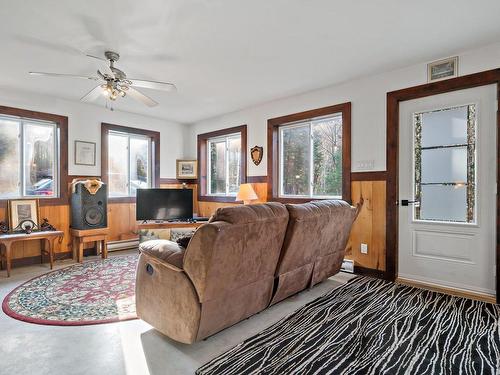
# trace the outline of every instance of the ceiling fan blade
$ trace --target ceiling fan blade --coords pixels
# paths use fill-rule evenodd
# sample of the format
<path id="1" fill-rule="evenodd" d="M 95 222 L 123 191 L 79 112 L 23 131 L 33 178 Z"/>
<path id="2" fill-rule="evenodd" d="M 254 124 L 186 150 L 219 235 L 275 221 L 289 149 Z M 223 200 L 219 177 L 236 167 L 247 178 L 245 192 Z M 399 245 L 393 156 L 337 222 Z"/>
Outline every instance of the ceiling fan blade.
<path id="1" fill-rule="evenodd" d="M 109 61 L 107 59 L 99 57 L 94 55 L 88 54 L 85 55 L 88 57 L 93 58 L 101 61 L 100 68 L 99 70 L 101 70 L 103 74 L 108 75 L 112 77 L 115 77 L 114 73 L 111 69 L 109 65 Z"/>
<path id="2" fill-rule="evenodd" d="M 151 98 L 131 87 L 129 87 L 127 91 L 126 89 L 126 94 L 130 96 L 134 99 L 137 100 L 150 107 L 153 107 L 159 104 Z"/>
<path id="3" fill-rule="evenodd" d="M 95 100 L 100 96 L 103 94 L 103 88 L 100 86 L 102 85 L 98 85 L 81 98 L 80 100 L 86 102 L 90 102 Z"/>
<path id="4" fill-rule="evenodd" d="M 107 60 L 105 58 L 96 56 L 95 55 L 87 54 L 86 55 L 86 56 L 92 58 L 97 59 L 102 61 L 107 62 Z"/>
<path id="5" fill-rule="evenodd" d="M 99 79 L 100 78 L 94 77 L 82 76 L 78 75 L 68 74 L 52 73 L 46 72 L 36 72 L 30 71 L 29 73 L 30 75 L 39 76 L 62 77 L 60 78 L 74 78 L 91 80 L 98 81 Z"/>
<path id="6" fill-rule="evenodd" d="M 128 78 L 126 79 L 132 82 L 132 86 L 145 88 L 157 90 L 168 91 L 176 91 L 176 88 L 177 89 L 175 85 L 171 83 L 155 81 L 131 79 Z"/>

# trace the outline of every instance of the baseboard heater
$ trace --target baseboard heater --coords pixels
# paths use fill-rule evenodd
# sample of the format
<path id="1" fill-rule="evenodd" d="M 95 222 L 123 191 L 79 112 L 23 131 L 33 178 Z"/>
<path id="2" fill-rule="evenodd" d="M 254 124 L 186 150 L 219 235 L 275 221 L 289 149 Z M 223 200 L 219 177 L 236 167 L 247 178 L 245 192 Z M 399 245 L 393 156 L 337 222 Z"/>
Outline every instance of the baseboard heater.
<path id="1" fill-rule="evenodd" d="M 107 243 L 108 249 L 108 251 L 114 251 L 130 249 L 137 249 L 139 245 L 139 240 L 137 239 L 131 239 L 129 240 L 111 241 Z"/>
<path id="2" fill-rule="evenodd" d="M 354 261 L 349 259 L 344 259 L 342 263 L 341 270 L 341 271 L 350 273 L 354 273 Z"/>

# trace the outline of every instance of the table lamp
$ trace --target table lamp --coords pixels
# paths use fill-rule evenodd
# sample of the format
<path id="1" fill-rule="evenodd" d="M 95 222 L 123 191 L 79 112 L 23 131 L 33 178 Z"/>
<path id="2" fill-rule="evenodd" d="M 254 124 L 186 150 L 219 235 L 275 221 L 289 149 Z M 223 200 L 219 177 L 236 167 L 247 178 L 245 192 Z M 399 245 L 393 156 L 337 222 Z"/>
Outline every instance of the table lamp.
<path id="1" fill-rule="evenodd" d="M 245 205 L 250 204 L 252 200 L 257 200 L 258 198 L 251 184 L 249 183 L 245 183 L 240 185 L 239 191 L 236 197 L 236 201 L 243 201 Z"/>

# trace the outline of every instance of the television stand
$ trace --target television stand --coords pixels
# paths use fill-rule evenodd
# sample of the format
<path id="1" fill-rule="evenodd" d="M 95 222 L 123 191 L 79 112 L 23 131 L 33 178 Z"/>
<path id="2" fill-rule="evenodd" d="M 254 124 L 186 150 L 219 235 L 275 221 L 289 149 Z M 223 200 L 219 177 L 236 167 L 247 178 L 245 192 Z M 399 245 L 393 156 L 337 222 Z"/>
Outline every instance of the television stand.
<path id="1" fill-rule="evenodd" d="M 138 230 L 149 229 L 164 229 L 187 228 L 197 228 L 205 224 L 207 221 L 202 222 L 188 221 L 173 221 L 169 222 L 167 221 L 161 222 L 157 222 L 153 221 L 149 222 L 145 221 L 147 222 L 142 222 L 137 224 Z"/>

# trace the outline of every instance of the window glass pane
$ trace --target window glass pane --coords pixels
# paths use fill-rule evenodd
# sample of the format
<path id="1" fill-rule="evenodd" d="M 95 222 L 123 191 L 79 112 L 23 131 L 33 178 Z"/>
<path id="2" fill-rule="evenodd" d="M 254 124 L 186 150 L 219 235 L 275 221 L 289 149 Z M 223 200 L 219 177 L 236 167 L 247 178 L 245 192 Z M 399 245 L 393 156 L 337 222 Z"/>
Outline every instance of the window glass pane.
<path id="1" fill-rule="evenodd" d="M 415 208 L 414 212 L 416 220 L 433 220 L 474 223 L 476 169 L 475 164 L 475 149 L 476 145 L 475 128 L 475 105 L 469 105 L 456 108 L 451 108 L 415 114 L 414 119 L 415 164 L 414 168 L 415 184 L 415 199 L 420 202 Z"/>
<path id="2" fill-rule="evenodd" d="M 422 175 L 421 180 L 422 183 L 440 183 L 463 182 L 467 182 L 467 147 L 453 147 L 451 148 L 425 149 L 421 150 L 421 171 Z"/>
<path id="3" fill-rule="evenodd" d="M 420 220 L 434 220 L 467 222 L 466 185 L 423 185 L 421 194 L 420 215 Z"/>
<path id="4" fill-rule="evenodd" d="M 228 194 L 237 194 L 239 190 L 240 180 L 240 170 L 241 148 L 241 137 L 234 137 L 228 139 L 228 174 L 229 187 Z"/>
<path id="5" fill-rule="evenodd" d="M 281 165 L 282 187 L 281 191 L 283 195 L 309 195 L 310 185 L 309 187 L 310 163 L 310 131 L 309 124 L 303 126 L 283 128 L 281 130 L 281 140 L 282 152 Z"/>
<path id="6" fill-rule="evenodd" d="M 128 137 L 123 135 L 114 134 L 110 133 L 108 139 L 108 160 L 109 196 L 128 196 Z"/>
<path id="7" fill-rule="evenodd" d="M 24 128 L 24 175 L 25 195 L 30 196 L 53 196 L 55 193 L 54 189 L 56 185 L 54 180 L 55 176 L 54 156 L 55 148 L 54 137 L 55 127 L 52 125 L 44 125 L 29 123 L 25 123 Z"/>
<path id="8" fill-rule="evenodd" d="M 217 141 L 209 141 L 209 151 L 210 181 L 209 194 L 226 194 L 226 156 L 225 154 L 226 144 L 225 140 L 221 140 Z"/>
<path id="9" fill-rule="evenodd" d="M 149 143 L 148 139 L 131 137 L 130 140 L 130 185 L 131 195 L 135 197 L 137 188 L 146 188 L 150 187 L 149 168 L 148 158 L 149 152 L 148 153 Z"/>
<path id="10" fill-rule="evenodd" d="M 0 196 L 5 198 L 14 197 L 18 197 L 20 194 L 20 155 L 19 140 L 18 140 L 20 128 L 19 122 L 2 119 L 0 119 L 0 169 L 1 173 L 0 184 Z"/>
<path id="11" fill-rule="evenodd" d="M 467 106 L 423 113 L 422 116 L 422 137 L 421 146 L 426 147 L 450 145 L 463 144 L 467 144 Z"/>
<path id="12" fill-rule="evenodd" d="M 313 141 L 313 194 L 317 196 L 342 196 L 342 116 L 337 116 L 312 123 Z"/>

